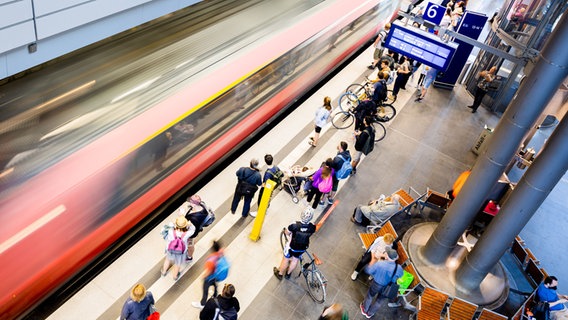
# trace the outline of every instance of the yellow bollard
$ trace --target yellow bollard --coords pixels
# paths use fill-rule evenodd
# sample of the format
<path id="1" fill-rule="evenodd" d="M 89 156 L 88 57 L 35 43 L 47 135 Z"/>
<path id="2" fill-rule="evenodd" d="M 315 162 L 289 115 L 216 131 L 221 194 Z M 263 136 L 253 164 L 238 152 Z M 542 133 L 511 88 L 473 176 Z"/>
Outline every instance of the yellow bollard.
<path id="1" fill-rule="evenodd" d="M 269 179 L 265 184 L 262 196 L 253 227 L 249 236 L 250 240 L 257 241 L 260 239 L 260 234 L 266 213 L 270 200 L 272 193 L 276 186 L 275 182 Z"/>

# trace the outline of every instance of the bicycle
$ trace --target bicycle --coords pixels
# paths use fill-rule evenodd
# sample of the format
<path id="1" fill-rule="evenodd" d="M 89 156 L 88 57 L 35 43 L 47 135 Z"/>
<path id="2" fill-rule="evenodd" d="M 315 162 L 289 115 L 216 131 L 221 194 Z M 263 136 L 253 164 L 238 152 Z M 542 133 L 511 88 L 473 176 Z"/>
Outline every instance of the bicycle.
<path id="1" fill-rule="evenodd" d="M 348 111 L 340 111 L 335 114 L 332 118 L 331 122 L 333 126 L 337 129 L 344 129 L 350 127 L 355 121 L 355 116 L 353 112 L 356 106 L 351 105 Z M 381 141 L 385 138 L 386 134 L 386 129 L 382 123 L 378 115 L 373 117 L 374 121 L 370 124 L 373 126 L 375 133 L 375 142 Z M 345 95 L 355 95 L 349 92 L 343 94 L 342 97 Z M 346 100 L 349 101 L 348 97 Z M 352 102 L 345 102 L 348 103 Z"/>
<path id="2" fill-rule="evenodd" d="M 339 107 L 341 111 L 346 112 L 350 110 L 354 110 L 362 100 L 363 102 L 367 97 L 367 93 L 358 94 L 348 91 L 340 96 L 339 101 Z M 377 121 L 383 122 L 387 122 L 394 118 L 396 114 L 396 109 L 390 104 L 382 104 L 376 107 L 376 111 Z"/>
<path id="3" fill-rule="evenodd" d="M 374 83 L 366 76 L 363 84 L 355 83 L 348 86 L 345 92 L 349 92 L 353 93 L 357 96 L 360 101 L 371 98 L 374 91 Z M 394 114 L 396 114 L 396 110 L 392 105 L 396 100 L 398 96 L 393 95 L 393 90 L 387 88 L 387 96 L 385 100 L 383 105 L 390 105 L 394 110 Z"/>
<path id="4" fill-rule="evenodd" d="M 307 284 L 308 292 L 314 301 L 322 304 L 326 298 L 326 292 L 327 280 L 317 266 L 323 263 L 315 254 L 310 254 L 307 250 L 299 257 L 301 269 L 297 277 L 303 275 Z M 288 235 L 284 227 L 280 236 L 280 245 L 284 251 L 289 242 Z M 305 263 L 303 258 L 304 254 L 307 255 L 309 261 Z"/>

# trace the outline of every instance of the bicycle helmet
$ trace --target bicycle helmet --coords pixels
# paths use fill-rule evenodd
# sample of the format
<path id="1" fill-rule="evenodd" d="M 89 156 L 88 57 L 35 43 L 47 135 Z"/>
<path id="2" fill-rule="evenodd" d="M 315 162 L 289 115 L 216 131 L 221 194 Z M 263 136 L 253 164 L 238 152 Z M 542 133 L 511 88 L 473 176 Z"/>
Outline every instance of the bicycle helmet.
<path id="1" fill-rule="evenodd" d="M 310 207 L 308 206 L 302 211 L 300 219 L 303 224 L 306 224 L 310 222 L 313 217 L 314 213 L 314 210 Z"/>

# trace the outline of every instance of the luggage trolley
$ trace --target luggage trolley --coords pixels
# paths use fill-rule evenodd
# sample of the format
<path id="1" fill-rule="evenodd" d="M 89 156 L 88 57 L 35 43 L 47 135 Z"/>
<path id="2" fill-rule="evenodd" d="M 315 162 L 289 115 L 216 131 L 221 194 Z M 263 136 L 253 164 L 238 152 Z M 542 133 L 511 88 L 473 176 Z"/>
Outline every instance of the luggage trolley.
<path id="1" fill-rule="evenodd" d="M 285 190 L 292 195 L 292 201 L 297 204 L 302 196 L 303 197 L 304 193 L 302 188 L 305 184 L 309 177 L 315 173 L 316 169 L 307 166 L 295 165 L 284 171 L 285 175 L 285 179 L 282 185 Z"/>

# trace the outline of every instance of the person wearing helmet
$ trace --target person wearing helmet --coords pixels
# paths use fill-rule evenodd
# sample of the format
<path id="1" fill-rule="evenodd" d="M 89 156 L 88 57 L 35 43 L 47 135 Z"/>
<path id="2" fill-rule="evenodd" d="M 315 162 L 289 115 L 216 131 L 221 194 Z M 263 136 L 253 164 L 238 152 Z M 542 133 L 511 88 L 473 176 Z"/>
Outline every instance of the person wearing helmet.
<path id="1" fill-rule="evenodd" d="M 296 268 L 300 256 L 306 251 L 309 246 L 309 239 L 316 230 L 315 225 L 311 221 L 313 217 L 314 211 L 311 207 L 306 207 L 301 214 L 300 221 L 296 221 L 295 223 L 289 225 L 285 232 L 287 233 L 289 241 L 284 250 L 284 256 L 281 261 L 279 268 L 275 267 L 273 269 L 274 275 L 280 280 L 284 277 L 289 280 L 291 272 Z"/>

